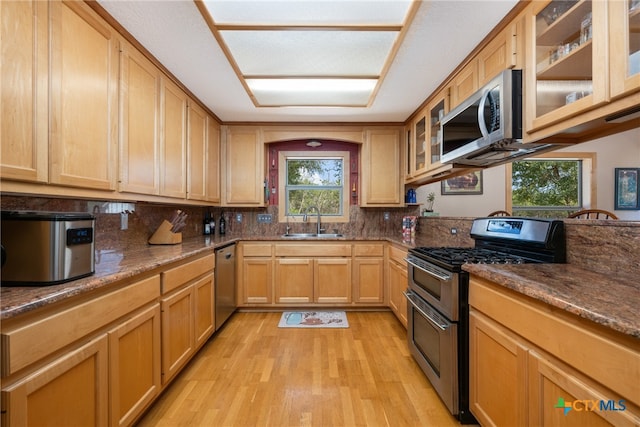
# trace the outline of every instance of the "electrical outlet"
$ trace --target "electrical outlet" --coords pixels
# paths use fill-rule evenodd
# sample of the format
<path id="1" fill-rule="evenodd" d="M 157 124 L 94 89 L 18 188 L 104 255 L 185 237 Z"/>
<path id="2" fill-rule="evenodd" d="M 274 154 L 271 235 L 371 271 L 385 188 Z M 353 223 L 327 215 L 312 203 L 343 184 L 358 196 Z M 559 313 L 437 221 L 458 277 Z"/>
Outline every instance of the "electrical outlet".
<path id="1" fill-rule="evenodd" d="M 390 214 L 389 212 L 385 212 L 384 211 L 383 216 L 384 221 L 389 221 L 390 219 Z"/>
<path id="2" fill-rule="evenodd" d="M 270 214 L 258 214 L 257 217 L 257 222 L 260 223 L 271 223 L 272 221 L 272 215 Z"/>
<path id="3" fill-rule="evenodd" d="M 458 230 L 457 229 L 457 228 L 452 227 L 450 230 L 451 235 L 457 235 Z"/>
<path id="4" fill-rule="evenodd" d="M 243 219 L 243 217 L 241 213 L 237 213 L 236 216 L 236 222 L 241 223 Z"/>

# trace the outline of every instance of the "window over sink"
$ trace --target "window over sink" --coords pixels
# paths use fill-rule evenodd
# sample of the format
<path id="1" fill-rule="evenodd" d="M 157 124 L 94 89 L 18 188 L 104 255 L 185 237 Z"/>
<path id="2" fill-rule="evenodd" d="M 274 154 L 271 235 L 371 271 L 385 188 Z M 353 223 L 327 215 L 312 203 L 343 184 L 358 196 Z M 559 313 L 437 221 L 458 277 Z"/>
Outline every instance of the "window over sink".
<path id="1" fill-rule="evenodd" d="M 309 221 L 313 221 L 317 208 L 323 221 L 334 222 L 347 222 L 349 217 L 349 196 L 348 185 L 350 173 L 350 153 L 346 151 L 328 151 L 316 152 L 280 151 L 279 156 L 279 190 L 280 221 L 302 222 L 306 214 Z"/>

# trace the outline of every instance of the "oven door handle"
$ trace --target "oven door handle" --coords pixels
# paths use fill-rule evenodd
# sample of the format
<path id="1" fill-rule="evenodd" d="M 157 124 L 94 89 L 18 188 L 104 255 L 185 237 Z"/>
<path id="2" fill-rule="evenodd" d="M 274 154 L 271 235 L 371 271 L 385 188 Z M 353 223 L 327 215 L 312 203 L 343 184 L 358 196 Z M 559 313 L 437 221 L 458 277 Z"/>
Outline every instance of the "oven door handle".
<path id="1" fill-rule="evenodd" d="M 448 281 L 452 280 L 450 275 L 441 274 L 436 271 L 428 270 L 421 266 L 413 262 L 410 259 L 406 258 L 404 260 L 409 264 L 415 268 L 417 268 L 422 271 L 440 280 L 444 281 Z"/>
<path id="2" fill-rule="evenodd" d="M 434 325 L 443 331 L 446 331 L 450 325 L 445 323 L 445 325 L 439 322 L 430 315 L 420 308 L 411 298 L 412 294 L 411 292 L 404 291 L 403 294 L 411 305 L 414 308 L 424 317 L 430 321 Z"/>

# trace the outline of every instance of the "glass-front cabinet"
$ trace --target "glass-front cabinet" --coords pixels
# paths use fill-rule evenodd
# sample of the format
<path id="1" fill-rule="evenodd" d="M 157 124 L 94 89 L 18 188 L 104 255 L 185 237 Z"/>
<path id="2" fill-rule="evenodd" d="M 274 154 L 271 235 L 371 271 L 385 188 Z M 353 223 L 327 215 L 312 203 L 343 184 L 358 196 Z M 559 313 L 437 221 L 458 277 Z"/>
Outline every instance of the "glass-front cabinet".
<path id="1" fill-rule="evenodd" d="M 611 98 L 615 98 L 640 89 L 640 0 L 615 0 L 609 2 L 609 7 L 610 61 Z"/>
<path id="2" fill-rule="evenodd" d="M 416 122 L 414 131 L 415 137 L 414 149 L 413 174 L 416 175 L 425 170 L 427 165 L 426 161 L 427 157 L 426 150 L 426 118 L 423 114 Z"/>
<path id="3" fill-rule="evenodd" d="M 442 138 L 440 127 L 443 116 L 448 112 L 449 98 L 449 88 L 447 87 L 437 94 L 420 112 L 413 121 L 413 125 L 407 134 L 407 138 L 409 147 L 409 166 L 407 172 L 407 181 L 410 182 L 415 180 L 428 178 L 435 173 L 441 173 L 443 165 L 440 162 Z M 450 168 L 450 165 L 446 165 L 446 169 Z"/>
<path id="4" fill-rule="evenodd" d="M 531 47 L 530 70 L 527 80 L 527 130 L 532 131 L 566 119 L 607 101 L 608 95 L 607 60 L 607 2 L 601 1 L 573 0 L 565 1 L 533 2 L 531 25 L 534 27 L 529 33 L 533 38 L 529 45 Z"/>

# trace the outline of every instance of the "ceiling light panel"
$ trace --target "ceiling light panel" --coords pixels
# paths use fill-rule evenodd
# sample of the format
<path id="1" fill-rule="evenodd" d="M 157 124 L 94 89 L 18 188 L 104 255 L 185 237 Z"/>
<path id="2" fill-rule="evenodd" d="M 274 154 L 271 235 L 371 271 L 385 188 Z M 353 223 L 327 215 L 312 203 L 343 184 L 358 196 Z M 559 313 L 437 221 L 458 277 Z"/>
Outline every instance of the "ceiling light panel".
<path id="1" fill-rule="evenodd" d="M 195 0 L 213 33 L 256 107 L 291 106 L 350 106 L 367 107 L 371 105 L 407 28 L 417 10 L 419 0 Z"/>
<path id="2" fill-rule="evenodd" d="M 259 105 L 264 106 L 335 106 L 362 107 L 368 104 L 372 92 L 378 79 L 302 79 L 252 78 L 245 80 Z"/>
<path id="3" fill-rule="evenodd" d="M 246 76 L 264 75 L 289 76 L 374 76 L 380 74 L 398 33 L 390 31 L 220 31 L 242 74 Z"/>
<path id="4" fill-rule="evenodd" d="M 412 0 L 264 0 L 212 0 L 203 2 L 218 25 L 225 24 L 274 25 L 284 24 L 295 25 L 323 25 L 327 24 L 344 25 L 360 25 L 367 24 L 390 25 L 398 25 L 403 23 L 412 4 Z"/>

